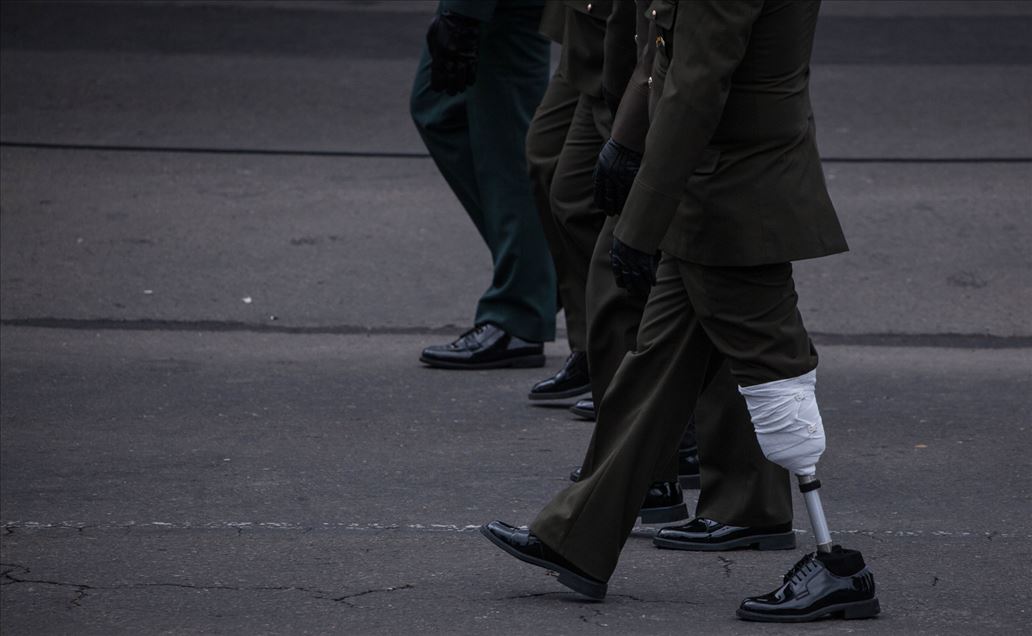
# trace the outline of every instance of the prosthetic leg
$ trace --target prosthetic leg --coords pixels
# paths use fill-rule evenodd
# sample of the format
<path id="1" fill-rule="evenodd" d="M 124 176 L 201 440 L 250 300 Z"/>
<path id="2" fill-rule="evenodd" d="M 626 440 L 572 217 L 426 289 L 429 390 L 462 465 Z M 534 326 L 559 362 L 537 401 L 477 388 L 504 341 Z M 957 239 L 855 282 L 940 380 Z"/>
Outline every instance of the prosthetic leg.
<path id="1" fill-rule="evenodd" d="M 817 551 L 830 554 L 832 550 L 832 542 L 818 491 L 821 485 L 819 480 L 813 475 L 797 475 L 799 489 L 803 496 L 817 544 Z"/>
<path id="2" fill-rule="evenodd" d="M 790 569 L 779 588 L 765 595 L 747 598 L 736 612 L 744 620 L 775 622 L 803 622 L 834 615 L 847 619 L 872 617 L 880 612 L 873 575 L 867 568 L 860 552 L 833 545 L 818 491 L 821 485 L 816 476 L 816 465 L 825 449 L 825 435 L 815 396 L 816 370 L 802 376 L 739 389 L 747 403 L 760 446 L 767 458 L 795 474 L 806 505 L 817 546 L 816 552 L 807 554 Z"/>

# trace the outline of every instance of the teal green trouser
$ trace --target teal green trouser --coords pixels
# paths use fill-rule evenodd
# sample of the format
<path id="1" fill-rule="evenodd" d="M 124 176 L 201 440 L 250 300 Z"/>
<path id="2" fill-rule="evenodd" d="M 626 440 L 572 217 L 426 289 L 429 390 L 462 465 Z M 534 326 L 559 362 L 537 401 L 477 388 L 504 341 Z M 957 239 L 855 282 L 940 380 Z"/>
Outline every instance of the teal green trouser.
<path id="1" fill-rule="evenodd" d="M 548 84 L 550 43 L 537 32 L 541 7 L 513 7 L 499 12 L 482 26 L 476 82 L 463 93 L 453 96 L 430 90 L 430 58 L 425 46 L 415 79 L 410 103 L 412 117 L 434 161 L 476 226 L 490 250 L 494 269 L 491 285 L 479 300 L 474 324 L 493 323 L 513 335 L 529 341 L 549 341 L 555 338 L 556 286 L 554 267 L 532 196 L 525 154 L 525 139 L 530 120 Z"/>

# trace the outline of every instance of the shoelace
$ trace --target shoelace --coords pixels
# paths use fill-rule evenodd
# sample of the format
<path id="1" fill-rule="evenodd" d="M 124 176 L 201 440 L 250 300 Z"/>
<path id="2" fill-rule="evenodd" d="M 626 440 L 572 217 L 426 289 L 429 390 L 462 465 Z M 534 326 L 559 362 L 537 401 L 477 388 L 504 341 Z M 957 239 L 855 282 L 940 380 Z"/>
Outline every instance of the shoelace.
<path id="1" fill-rule="evenodd" d="M 815 558 L 814 552 L 806 555 L 802 558 L 784 575 L 783 582 L 785 583 L 801 581 L 810 570 Z"/>
<path id="2" fill-rule="evenodd" d="M 474 327 L 463 333 L 459 337 L 453 344 L 457 345 L 464 342 L 469 338 L 478 334 L 482 332 L 489 326 L 485 323 L 485 324 Z"/>

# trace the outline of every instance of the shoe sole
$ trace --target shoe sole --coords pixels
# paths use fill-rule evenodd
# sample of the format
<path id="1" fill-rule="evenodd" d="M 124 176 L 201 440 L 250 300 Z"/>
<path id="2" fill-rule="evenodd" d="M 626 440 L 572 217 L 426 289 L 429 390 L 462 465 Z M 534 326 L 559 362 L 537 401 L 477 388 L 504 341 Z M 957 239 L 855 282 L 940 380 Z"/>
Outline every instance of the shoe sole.
<path id="1" fill-rule="evenodd" d="M 548 393 L 534 393 L 532 392 L 528 394 L 528 399 L 534 401 L 541 401 L 567 399 L 580 396 L 590 392 L 591 388 L 590 384 L 560 392 Z"/>
<path id="2" fill-rule="evenodd" d="M 692 475 L 679 475 L 678 478 L 679 484 L 682 489 L 697 490 L 701 488 L 700 475 L 696 474 Z"/>
<path id="3" fill-rule="evenodd" d="M 657 537 L 653 538 L 654 545 L 660 548 L 693 551 L 725 551 L 741 549 L 753 549 L 758 551 L 779 550 L 788 550 L 797 548 L 794 532 L 745 537 L 721 543 L 709 543 L 684 541 Z"/>
<path id="4" fill-rule="evenodd" d="M 419 360 L 430 367 L 447 369 L 464 370 L 477 370 L 507 368 L 537 368 L 545 366 L 545 355 L 540 355 L 522 356 L 518 357 L 481 363 L 462 363 L 434 360 L 420 356 Z"/>
<path id="5" fill-rule="evenodd" d="M 558 573 L 558 582 L 563 585 L 577 592 L 594 600 L 603 600 L 607 592 L 607 584 L 590 580 L 556 564 L 523 554 L 513 549 L 493 535 L 488 529 L 486 525 L 480 527 L 480 531 L 487 539 L 507 553 L 521 561 Z"/>
<path id="6" fill-rule="evenodd" d="M 681 520 L 687 518 L 689 515 L 686 503 L 682 503 L 675 506 L 666 507 L 642 508 L 639 513 L 642 524 L 651 524 L 668 523 Z"/>
<path id="7" fill-rule="evenodd" d="M 753 612 L 739 608 L 736 613 L 739 618 L 747 621 L 793 623 L 813 621 L 829 615 L 833 615 L 844 620 L 850 620 L 870 618 L 880 613 L 880 606 L 878 598 L 868 600 L 834 605 L 803 615 L 770 615 Z"/>

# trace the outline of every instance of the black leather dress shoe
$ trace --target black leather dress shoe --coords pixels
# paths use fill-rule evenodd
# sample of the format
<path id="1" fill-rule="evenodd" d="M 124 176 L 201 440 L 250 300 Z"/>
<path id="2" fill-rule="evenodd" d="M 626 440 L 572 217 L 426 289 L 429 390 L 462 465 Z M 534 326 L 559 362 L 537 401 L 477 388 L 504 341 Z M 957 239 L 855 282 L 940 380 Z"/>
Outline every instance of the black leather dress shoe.
<path id="1" fill-rule="evenodd" d="M 528 396 L 530 400 L 551 400 L 572 398 L 590 392 L 591 388 L 586 353 L 582 352 L 572 352 L 568 357 L 560 370 L 554 375 L 534 385 Z"/>
<path id="2" fill-rule="evenodd" d="M 424 348 L 419 360 L 433 367 L 455 369 L 488 369 L 510 367 L 527 368 L 543 366 L 545 361 L 542 343 L 529 342 L 511 335 L 493 324 L 485 323 L 466 332 L 453 342 L 446 345 L 438 345 Z"/>
<path id="3" fill-rule="evenodd" d="M 595 421 L 596 419 L 596 413 L 593 400 L 589 398 L 577 401 L 569 410 L 576 415 L 588 420 Z"/>
<path id="4" fill-rule="evenodd" d="M 697 445 L 689 448 L 680 448 L 678 454 L 678 479 L 682 488 L 687 489 L 700 489 L 700 465 Z"/>
<path id="5" fill-rule="evenodd" d="M 650 485 L 639 514 L 643 524 L 667 523 L 680 520 L 689 517 L 687 507 L 683 497 L 683 492 L 677 482 L 656 482 Z M 579 467 L 570 473 L 570 480 L 577 483 L 581 477 L 581 468 Z"/>
<path id="6" fill-rule="evenodd" d="M 771 550 L 792 549 L 796 548 L 795 537 L 791 522 L 767 527 L 740 527 L 727 525 L 707 518 L 695 518 L 685 525 L 661 528 L 653 540 L 656 547 L 664 548 L 697 551 L 716 551 L 751 548 L 758 550 Z"/>
<path id="7" fill-rule="evenodd" d="M 738 617 L 746 620 L 772 622 L 800 622 L 816 620 L 828 616 L 838 616 L 844 619 L 855 619 L 873 617 L 881 611 L 875 592 L 874 575 L 867 569 L 860 552 L 835 546 L 831 553 L 812 553 L 805 556 L 785 575 L 781 586 L 769 594 L 747 598 L 737 611 Z"/>
<path id="8" fill-rule="evenodd" d="M 683 496 L 683 492 L 677 481 L 670 482 L 656 482 L 650 485 L 641 509 L 639 515 L 643 524 L 667 523 L 687 518 L 689 514 Z"/>
<path id="9" fill-rule="evenodd" d="M 501 549 L 520 560 L 559 573 L 558 582 L 577 592 L 596 600 L 603 600 L 607 591 L 607 583 L 596 579 L 584 573 L 540 541 L 528 528 L 517 528 L 499 521 L 493 521 L 480 527 L 483 535 Z"/>

